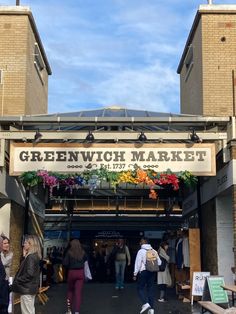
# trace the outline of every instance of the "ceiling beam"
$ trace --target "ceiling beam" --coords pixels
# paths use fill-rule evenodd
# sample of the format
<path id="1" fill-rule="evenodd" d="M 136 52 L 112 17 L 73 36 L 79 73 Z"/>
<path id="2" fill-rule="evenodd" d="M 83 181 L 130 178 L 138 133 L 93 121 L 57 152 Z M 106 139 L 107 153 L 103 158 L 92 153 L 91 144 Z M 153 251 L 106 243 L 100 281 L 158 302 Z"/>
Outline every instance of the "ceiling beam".
<path id="1" fill-rule="evenodd" d="M 116 132 L 104 131 L 102 132 L 93 132 L 95 142 L 98 141 L 107 141 L 107 140 L 116 142 L 121 141 L 137 141 L 140 134 L 140 132 L 134 131 L 126 132 L 128 131 Z M 85 141 L 85 139 L 89 132 L 73 131 L 75 132 L 61 131 L 39 131 L 42 135 L 41 141 L 45 141 L 58 140 L 66 142 L 66 141 L 71 140 Z M 170 131 L 162 132 L 156 131 L 154 132 L 144 132 L 146 136 L 148 141 L 153 141 L 162 142 L 175 140 L 178 141 L 190 141 L 190 131 L 186 131 L 178 132 Z M 35 131 L 0 131 L 0 139 L 9 140 L 21 140 L 26 142 L 28 140 L 34 140 L 35 135 Z M 197 131 L 197 135 L 204 141 L 227 140 L 227 132 Z"/>
<path id="2" fill-rule="evenodd" d="M 26 123 L 34 125 L 38 123 L 67 123 L 84 124 L 88 125 L 92 123 L 93 124 L 120 124 L 120 123 L 132 125 L 133 124 L 156 124 L 160 123 L 169 124 L 181 124 L 186 123 L 190 125 L 197 123 L 207 124 L 218 123 L 224 123 L 226 124 L 231 121 L 230 117 L 204 116 L 175 116 L 153 117 L 91 117 L 77 117 L 72 114 L 72 116 L 58 116 L 54 115 L 50 116 L 46 115 L 36 116 L 0 116 L 0 124 L 9 124 L 18 123 L 22 124 Z"/>

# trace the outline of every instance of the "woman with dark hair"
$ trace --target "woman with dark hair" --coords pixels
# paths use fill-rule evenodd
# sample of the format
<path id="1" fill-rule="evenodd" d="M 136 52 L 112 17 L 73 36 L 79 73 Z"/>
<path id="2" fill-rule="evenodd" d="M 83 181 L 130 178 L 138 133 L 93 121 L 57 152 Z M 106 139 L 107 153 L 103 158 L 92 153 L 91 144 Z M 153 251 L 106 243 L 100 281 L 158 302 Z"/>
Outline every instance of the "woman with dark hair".
<path id="1" fill-rule="evenodd" d="M 63 260 L 63 264 L 68 270 L 67 282 L 68 282 L 67 296 L 67 300 L 69 307 L 71 306 L 74 310 L 75 314 L 79 314 L 81 303 L 81 298 L 82 290 L 85 278 L 84 271 L 84 266 L 86 259 L 87 261 L 87 256 L 78 239 L 74 239 L 70 242 L 70 246 Z"/>
<path id="2" fill-rule="evenodd" d="M 157 274 L 157 283 L 159 287 L 160 291 L 160 296 L 158 300 L 160 302 L 165 302 L 166 300 L 166 288 L 171 285 L 171 278 L 168 265 L 170 257 L 167 254 L 168 247 L 168 243 L 169 242 L 165 241 L 160 244 L 160 247 L 158 251 L 159 255 L 162 260 L 162 263 L 166 265 L 163 271 L 161 271 L 159 270 Z"/>

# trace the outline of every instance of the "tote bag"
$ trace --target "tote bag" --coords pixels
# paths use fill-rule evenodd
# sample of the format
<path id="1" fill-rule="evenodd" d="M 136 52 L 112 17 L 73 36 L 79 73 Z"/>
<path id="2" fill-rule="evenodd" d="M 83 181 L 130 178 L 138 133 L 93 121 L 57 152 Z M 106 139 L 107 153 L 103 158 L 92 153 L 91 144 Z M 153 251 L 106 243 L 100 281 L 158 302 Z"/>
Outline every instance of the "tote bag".
<path id="1" fill-rule="evenodd" d="M 88 261 L 85 261 L 84 265 L 84 269 L 85 279 L 86 281 L 91 280 L 92 280 L 92 277 L 89 266 Z"/>

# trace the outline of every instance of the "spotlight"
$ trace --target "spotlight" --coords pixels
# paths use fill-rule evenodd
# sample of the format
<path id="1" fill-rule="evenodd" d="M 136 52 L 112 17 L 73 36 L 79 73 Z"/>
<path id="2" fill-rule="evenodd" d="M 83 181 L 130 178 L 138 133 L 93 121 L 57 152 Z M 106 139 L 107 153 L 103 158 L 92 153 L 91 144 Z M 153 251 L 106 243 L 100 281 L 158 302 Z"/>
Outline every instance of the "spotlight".
<path id="1" fill-rule="evenodd" d="M 41 140 L 42 136 L 42 135 L 39 131 L 39 129 L 38 129 L 35 134 L 34 139 L 34 143 L 37 143 Z"/>
<path id="2" fill-rule="evenodd" d="M 193 129 L 191 133 L 190 134 L 190 140 L 195 143 L 201 143 L 202 141 L 202 140 L 196 133 L 194 129 Z"/>
<path id="3" fill-rule="evenodd" d="M 147 138 L 145 134 L 143 133 L 145 132 L 141 132 L 138 138 L 138 139 L 140 142 L 144 142 L 147 141 Z"/>
<path id="4" fill-rule="evenodd" d="M 94 141 L 94 136 L 90 130 L 88 134 L 89 135 L 87 135 L 85 140 L 86 142 L 90 142 L 90 143 Z"/>

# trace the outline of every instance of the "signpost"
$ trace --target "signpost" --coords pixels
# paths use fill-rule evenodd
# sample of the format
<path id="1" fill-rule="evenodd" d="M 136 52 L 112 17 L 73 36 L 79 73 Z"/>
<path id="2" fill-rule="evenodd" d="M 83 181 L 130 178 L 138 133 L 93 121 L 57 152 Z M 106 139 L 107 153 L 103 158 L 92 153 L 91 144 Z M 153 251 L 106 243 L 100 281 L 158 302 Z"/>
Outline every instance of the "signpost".
<path id="1" fill-rule="evenodd" d="M 210 276 L 210 272 L 193 272 L 192 290 L 191 304 L 193 305 L 193 297 L 196 296 L 202 296 L 203 294 L 204 282 L 205 284 L 206 277 Z"/>
<path id="2" fill-rule="evenodd" d="M 225 304 L 229 302 L 227 292 L 221 287 L 225 285 L 224 278 L 223 276 L 210 276 L 206 278 L 203 291 L 203 295 L 202 300 L 205 301 L 210 301 L 216 304 Z"/>

